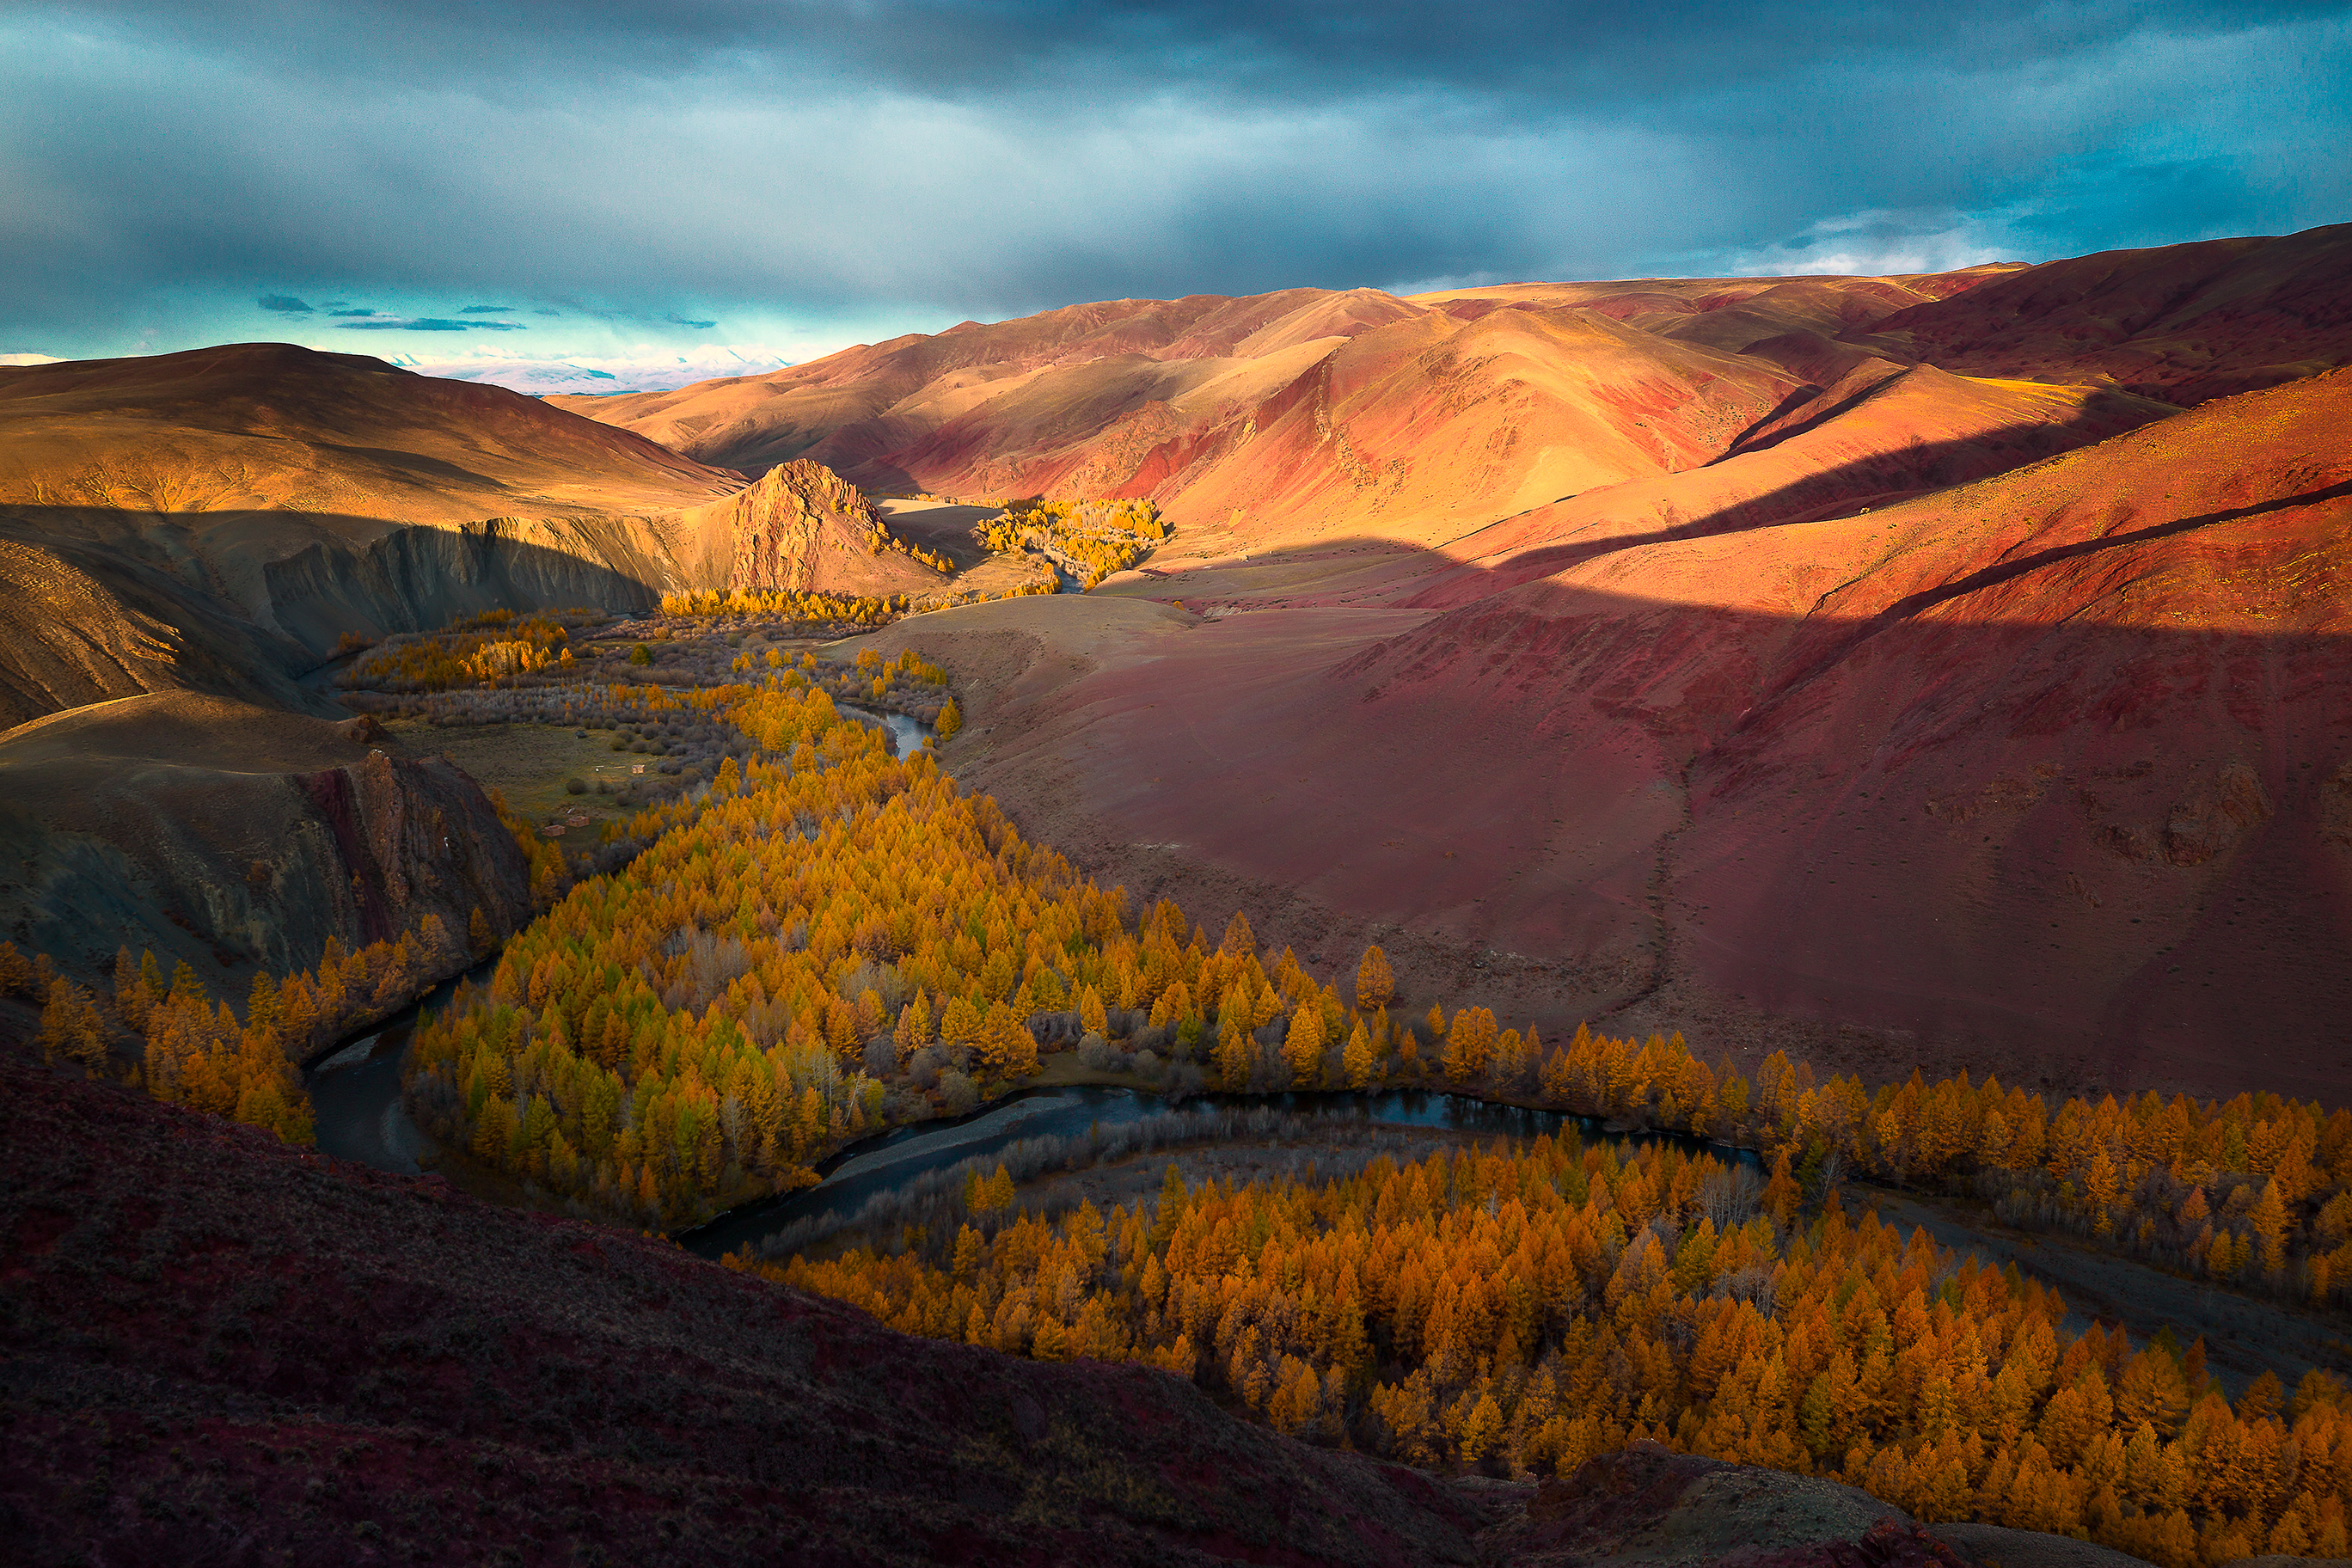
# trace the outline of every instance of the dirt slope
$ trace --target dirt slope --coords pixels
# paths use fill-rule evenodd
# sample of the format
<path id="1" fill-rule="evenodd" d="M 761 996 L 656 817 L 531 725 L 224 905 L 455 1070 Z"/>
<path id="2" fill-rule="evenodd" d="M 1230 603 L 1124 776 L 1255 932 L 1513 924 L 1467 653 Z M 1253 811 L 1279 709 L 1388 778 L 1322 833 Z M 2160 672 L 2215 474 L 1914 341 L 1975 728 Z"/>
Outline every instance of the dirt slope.
<path id="1" fill-rule="evenodd" d="M 10 1135 L 0 1142 L 0 1346 L 9 1360 L 7 1421 L 0 1424 L 0 1538 L 27 1568 L 95 1563 L 920 1563 L 1724 1564 L 1726 1568 L 1975 1568 L 1979 1561 L 1853 1488 L 1639 1447 L 1539 1487 L 1476 1478 L 1444 1480 L 1356 1454 L 1308 1447 L 1229 1417 L 1189 1383 L 1134 1365 L 1039 1363 L 891 1332 L 863 1314 L 700 1261 L 663 1241 L 477 1204 L 439 1183 L 331 1164 L 235 1125 L 58 1073 L 0 1047 Z M 2123 1568 L 2130 1560 L 2053 1537 L 1979 1531 L 2002 1568 Z"/>
<path id="2" fill-rule="evenodd" d="M 950 763 L 1090 868 L 1217 920 L 1238 902 L 1273 910 L 1277 932 L 1336 965 L 1375 933 L 1414 963 L 1415 1007 L 1471 994 L 1563 1026 L 1597 1014 L 1730 1046 L 1789 1044 L 1878 1073 L 1919 1063 L 2062 1084 L 2339 1093 L 2352 1065 L 2336 1023 L 2352 1002 L 2340 956 L 2352 925 L 2352 371 L 2210 404 L 2012 471 L 1850 515 L 1679 533 L 1594 513 L 1569 549 L 1544 527 L 1473 563 L 1362 538 L 1138 580 L 1120 592 L 1176 602 L 1154 607 L 1047 600 L 920 618 L 885 635 L 944 656 L 976 690 Z M 2144 409 L 2035 388 L 2129 426 Z M 1773 460 L 1803 436 L 1705 474 Z"/>
<path id="3" fill-rule="evenodd" d="M 257 968 L 278 974 L 313 966 L 330 936 L 352 949 L 416 930 L 428 915 L 438 917 L 446 939 L 438 952 L 415 953 L 417 975 L 436 979 L 466 967 L 468 921 L 478 909 L 494 933 L 513 930 L 530 912 L 524 860 L 474 781 L 445 761 L 394 759 L 365 742 L 358 729 L 182 690 L 105 701 L 24 724 L 0 739 L 0 929 L 28 951 L 46 952 L 68 972 L 104 973 L 119 946 L 153 950 L 166 969 L 185 959 L 217 990 L 241 994 Z"/>
<path id="4" fill-rule="evenodd" d="M 0 368 L 0 726 L 81 703 L 174 686 L 295 706 L 306 700 L 287 678 L 314 665 L 345 634 L 412 630 L 492 606 L 590 604 L 632 608 L 685 580 L 676 514 L 740 489 L 741 477 L 694 464 L 645 440 L 499 389 L 420 377 L 369 359 L 264 343 L 145 358 Z"/>
<path id="5" fill-rule="evenodd" d="M 1916 357 L 1966 374 L 2066 381 L 2106 380 L 2137 393 L 2186 405 L 2352 363 L 2352 225 L 2338 225 L 2277 238 L 2239 238 L 2092 256 L 2046 264 L 1999 279 L 1950 300 L 1911 307 L 1847 334 L 1883 352 Z"/>

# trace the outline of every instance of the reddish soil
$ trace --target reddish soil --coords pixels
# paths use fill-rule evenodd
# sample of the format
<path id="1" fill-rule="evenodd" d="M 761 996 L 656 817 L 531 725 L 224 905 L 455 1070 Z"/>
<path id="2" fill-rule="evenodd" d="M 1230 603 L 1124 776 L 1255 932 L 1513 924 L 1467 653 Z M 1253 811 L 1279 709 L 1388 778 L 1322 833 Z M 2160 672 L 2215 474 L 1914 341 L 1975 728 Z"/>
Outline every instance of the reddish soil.
<path id="1" fill-rule="evenodd" d="M 1559 1026 L 1596 1015 L 1624 1027 L 1683 1027 L 1705 1050 L 1788 1046 L 1872 1074 L 1966 1066 L 2053 1087 L 2267 1088 L 2336 1100 L 2352 1069 L 2338 1024 L 2352 1000 L 2341 953 L 2352 925 L 2352 661 L 2344 540 L 2352 512 L 2352 371 L 2227 400 L 2012 472 L 1856 515 L 1772 526 L 1551 537 L 1538 522 L 1478 564 L 1364 539 L 1135 578 L 1117 593 L 1174 601 L 1160 609 L 1071 597 L 919 617 L 877 640 L 925 647 L 971 683 L 970 728 L 945 756 L 1043 837 L 1145 895 L 1170 890 L 1213 930 L 1238 904 L 1332 969 L 1375 935 L 1403 959 L 1413 1007 L 1471 998 Z M 1778 447 L 1717 466 L 1771 463 Z"/>
<path id="2" fill-rule="evenodd" d="M 1422 1475 L 1295 1443 L 1226 1416 L 1187 1383 L 1135 1366 L 1044 1365 L 891 1333 L 861 1314 L 698 1261 L 664 1242 L 481 1205 L 438 1184 L 331 1166 L 228 1123 L 66 1078 L 0 1052 L 11 1132 L 0 1145 L 0 1336 L 10 1368 L 0 1429 L 0 1531 L 14 1563 L 1469 1563 L 1485 1514 Z"/>
<path id="3" fill-rule="evenodd" d="M 1292 1441 L 1228 1415 L 1189 1383 L 1133 1365 L 1041 1363 L 892 1332 L 859 1312 L 694 1258 L 665 1241 L 481 1205 L 442 1184 L 331 1163 L 245 1128 L 41 1067 L 0 1048 L 10 1136 L 0 1143 L 0 1540 L 26 1568 L 78 1563 L 873 1563 L 1714 1564 L 1740 1568 L 1972 1568 L 1979 1561 L 1853 1488 L 1636 1447 L 1541 1487 L 1470 1477 L 1449 1479 Z M 2125 1568 L 2130 1560 L 2027 1532 L 1977 1530 L 2003 1568 Z"/>
<path id="4" fill-rule="evenodd" d="M 1969 375 L 2022 375 L 2049 380 L 2101 380 L 2183 406 L 2352 363 L 2352 225 L 2339 225 L 2278 238 L 2240 238 L 2097 255 L 2050 263 L 2001 279 L 1955 299 L 1904 309 L 1850 336 L 1886 352 L 1922 359 Z"/>

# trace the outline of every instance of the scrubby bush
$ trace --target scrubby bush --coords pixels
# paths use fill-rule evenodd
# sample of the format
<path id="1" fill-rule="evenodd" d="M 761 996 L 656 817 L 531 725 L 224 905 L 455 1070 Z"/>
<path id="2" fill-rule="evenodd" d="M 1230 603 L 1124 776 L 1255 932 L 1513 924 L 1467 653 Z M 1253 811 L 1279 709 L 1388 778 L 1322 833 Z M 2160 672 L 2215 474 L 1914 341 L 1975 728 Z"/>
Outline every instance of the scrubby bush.
<path id="1" fill-rule="evenodd" d="M 940 1073 L 939 1087 L 950 1115 L 962 1115 L 973 1109 L 979 1101 L 979 1091 L 972 1080 L 962 1072 L 950 1068 Z"/>
<path id="2" fill-rule="evenodd" d="M 585 781 L 576 775 L 567 779 L 564 787 L 566 794 L 572 795 L 579 795 L 586 793 L 587 787 Z"/>

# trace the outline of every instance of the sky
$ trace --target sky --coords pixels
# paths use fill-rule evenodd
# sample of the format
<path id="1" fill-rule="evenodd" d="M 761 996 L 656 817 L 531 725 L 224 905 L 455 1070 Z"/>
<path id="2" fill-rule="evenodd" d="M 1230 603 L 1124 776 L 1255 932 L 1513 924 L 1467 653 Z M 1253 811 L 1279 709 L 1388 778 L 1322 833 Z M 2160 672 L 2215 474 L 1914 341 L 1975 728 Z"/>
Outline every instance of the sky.
<path id="1" fill-rule="evenodd" d="M 0 16 L 0 361 L 152 353 L 244 340 L 292 342 L 541 391 L 625 390 L 764 370 L 856 343 L 1096 299 L 1251 293 L 1299 285 L 1410 290 L 1516 279 L 1921 270 L 2305 227 L 2352 219 L 2352 3 L 1998 0 L 1584 4 L 1570 0 L 1280 5 L 1265 0 L 571 0 L 156 4 L 12 5 Z"/>

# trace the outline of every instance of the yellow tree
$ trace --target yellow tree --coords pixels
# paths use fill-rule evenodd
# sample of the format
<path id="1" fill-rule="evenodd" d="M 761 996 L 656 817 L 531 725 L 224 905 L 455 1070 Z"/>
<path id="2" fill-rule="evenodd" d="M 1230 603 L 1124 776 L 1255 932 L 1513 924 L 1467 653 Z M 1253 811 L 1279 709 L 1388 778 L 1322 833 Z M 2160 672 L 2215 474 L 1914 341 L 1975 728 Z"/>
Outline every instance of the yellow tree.
<path id="1" fill-rule="evenodd" d="M 1762 1194 L 1763 1204 L 1782 1228 L 1787 1228 L 1793 1219 L 1801 1198 L 1801 1191 L 1791 1173 L 1789 1149 L 1784 1145 L 1776 1153 L 1770 1177 Z"/>
<path id="2" fill-rule="evenodd" d="M 1349 1088 L 1360 1090 L 1369 1089 L 1380 1075 L 1380 1058 L 1361 1017 L 1358 1017 L 1347 1043 L 1343 1057 L 1343 1067 Z"/>
<path id="3" fill-rule="evenodd" d="M 1301 1002 L 1295 1012 L 1287 1034 L 1285 1054 L 1295 1085 L 1306 1088 L 1319 1080 L 1324 1048 L 1321 1010 L 1316 1000 Z"/>
<path id="4" fill-rule="evenodd" d="M 1255 955 L 1256 946 L 1253 930 L 1244 912 L 1236 910 L 1225 929 L 1218 951 L 1227 958 L 1241 958 Z"/>
<path id="5" fill-rule="evenodd" d="M 2266 1182 L 2250 1216 L 2250 1222 L 2259 1245 L 2264 1270 L 2274 1274 L 2284 1268 L 2284 1237 L 2287 1222 L 2286 1208 L 2275 1179 Z"/>
<path id="6" fill-rule="evenodd" d="M 1467 1082 L 1483 1075 L 1489 1065 L 1498 1032 L 1496 1021 L 1491 1010 L 1483 1007 L 1457 1011 L 1446 1037 L 1447 1042 L 1442 1063 L 1448 1077 L 1456 1083 Z"/>
<path id="7" fill-rule="evenodd" d="M 1366 1011 L 1375 1011 L 1386 1007 L 1395 995 L 1392 972 L 1381 948 L 1373 944 L 1366 950 L 1360 963 L 1356 979 L 1356 1005 Z"/>
<path id="8" fill-rule="evenodd" d="M 94 1073 L 105 1065 L 108 1052 L 100 1019 L 92 997 L 77 984 L 59 975 L 50 982 L 46 1003 L 40 1015 L 39 1039 L 44 1052 L 53 1059 L 62 1055 Z"/>
<path id="9" fill-rule="evenodd" d="M 1024 1076 L 1039 1070 L 1035 1041 L 1028 1029 L 1003 1002 L 992 1003 L 981 1025 L 977 1045 L 983 1060 L 992 1068 L 1009 1076 Z"/>
<path id="10" fill-rule="evenodd" d="M 1229 996 L 1227 1005 L 1221 1007 L 1216 1061 L 1226 1087 L 1230 1089 L 1238 1089 L 1247 1085 L 1255 1053 L 1249 1010 Z"/>

